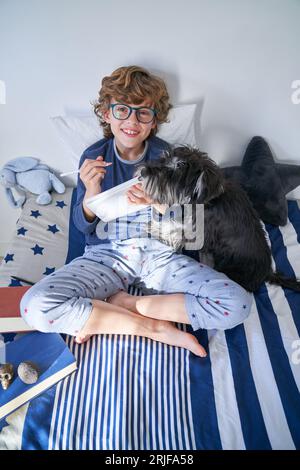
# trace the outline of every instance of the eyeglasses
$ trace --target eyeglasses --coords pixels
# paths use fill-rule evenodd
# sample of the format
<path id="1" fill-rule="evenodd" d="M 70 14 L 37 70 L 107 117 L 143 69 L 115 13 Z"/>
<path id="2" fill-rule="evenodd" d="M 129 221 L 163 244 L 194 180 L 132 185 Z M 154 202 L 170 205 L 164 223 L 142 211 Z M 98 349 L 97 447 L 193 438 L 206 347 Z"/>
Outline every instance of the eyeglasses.
<path id="1" fill-rule="evenodd" d="M 133 111 L 135 111 L 137 120 L 142 123 L 146 124 L 152 122 L 156 114 L 156 110 L 152 108 L 148 107 L 131 107 L 131 106 L 119 103 L 111 104 L 110 105 L 114 117 L 119 120 L 125 120 L 129 118 Z"/>

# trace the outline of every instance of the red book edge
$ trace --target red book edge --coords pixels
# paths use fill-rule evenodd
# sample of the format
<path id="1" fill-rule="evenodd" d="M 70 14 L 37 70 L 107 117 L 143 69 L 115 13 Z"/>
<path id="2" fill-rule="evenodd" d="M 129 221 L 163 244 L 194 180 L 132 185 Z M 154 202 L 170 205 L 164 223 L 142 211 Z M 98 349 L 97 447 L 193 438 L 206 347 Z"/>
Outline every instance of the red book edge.
<path id="1" fill-rule="evenodd" d="M 13 287 L 0 287 L 0 333 L 10 332 L 27 331 L 33 331 L 33 328 L 26 323 L 21 316 L 20 311 L 20 302 L 22 298 L 25 293 L 31 286 L 17 286 Z"/>

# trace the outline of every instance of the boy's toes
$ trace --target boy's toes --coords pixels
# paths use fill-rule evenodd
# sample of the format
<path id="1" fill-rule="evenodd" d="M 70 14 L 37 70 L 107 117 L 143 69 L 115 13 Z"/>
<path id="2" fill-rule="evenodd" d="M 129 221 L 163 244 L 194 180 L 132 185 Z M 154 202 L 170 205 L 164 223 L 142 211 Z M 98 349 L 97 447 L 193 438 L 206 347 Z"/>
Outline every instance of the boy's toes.
<path id="1" fill-rule="evenodd" d="M 204 347 L 199 344 L 197 339 L 194 336 L 195 341 L 191 341 L 190 346 L 189 348 L 191 352 L 192 352 L 196 355 L 201 357 L 205 357 L 207 356 L 207 352 L 205 351 Z M 193 336 L 192 334 L 191 336 Z"/>
<path id="2" fill-rule="evenodd" d="M 75 338 L 75 342 L 79 344 L 80 344 L 84 343 L 88 341 L 92 335 L 90 334 L 85 334 L 87 335 L 82 334 L 78 334 Z"/>

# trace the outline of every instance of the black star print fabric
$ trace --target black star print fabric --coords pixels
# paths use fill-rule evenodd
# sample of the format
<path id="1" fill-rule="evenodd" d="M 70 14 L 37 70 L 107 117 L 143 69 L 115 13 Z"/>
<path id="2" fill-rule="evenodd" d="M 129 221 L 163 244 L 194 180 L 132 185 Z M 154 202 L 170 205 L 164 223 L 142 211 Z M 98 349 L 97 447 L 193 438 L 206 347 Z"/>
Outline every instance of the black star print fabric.
<path id="1" fill-rule="evenodd" d="M 16 286 L 35 283 L 41 279 L 53 273 L 67 262 L 82 254 L 84 245 L 83 237 L 73 225 L 70 220 L 70 216 L 73 202 L 76 196 L 76 190 L 68 187 L 64 195 L 53 193 L 53 200 L 50 204 L 45 206 L 37 205 L 34 197 L 29 197 L 24 205 L 16 227 L 12 242 L 3 258 L 1 269 L 0 281 L 2 286 Z"/>

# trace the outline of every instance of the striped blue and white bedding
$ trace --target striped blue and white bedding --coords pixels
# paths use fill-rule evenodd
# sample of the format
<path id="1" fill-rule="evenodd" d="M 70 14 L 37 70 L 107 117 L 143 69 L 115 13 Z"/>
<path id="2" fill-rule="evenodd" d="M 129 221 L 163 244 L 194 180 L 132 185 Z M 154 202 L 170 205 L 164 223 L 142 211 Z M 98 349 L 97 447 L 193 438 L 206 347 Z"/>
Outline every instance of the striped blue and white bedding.
<path id="1" fill-rule="evenodd" d="M 300 294 L 267 284 L 262 286 L 256 295 L 251 314 L 244 324 L 225 332 L 200 330 L 196 335 L 209 352 L 208 358 L 201 359 L 182 349 L 161 344 L 145 338 L 115 335 L 96 335 L 83 345 L 77 345 L 71 337 L 66 336 L 65 340 L 77 359 L 79 367 L 78 372 L 68 377 L 10 417 L 0 427 L 0 448 L 45 449 L 169 449 L 300 449 Z M 300 276 L 300 210 L 297 201 L 289 201 L 289 223 L 284 227 L 266 226 L 275 266 L 286 274 Z M 72 258 L 72 246 L 67 257 Z"/>

